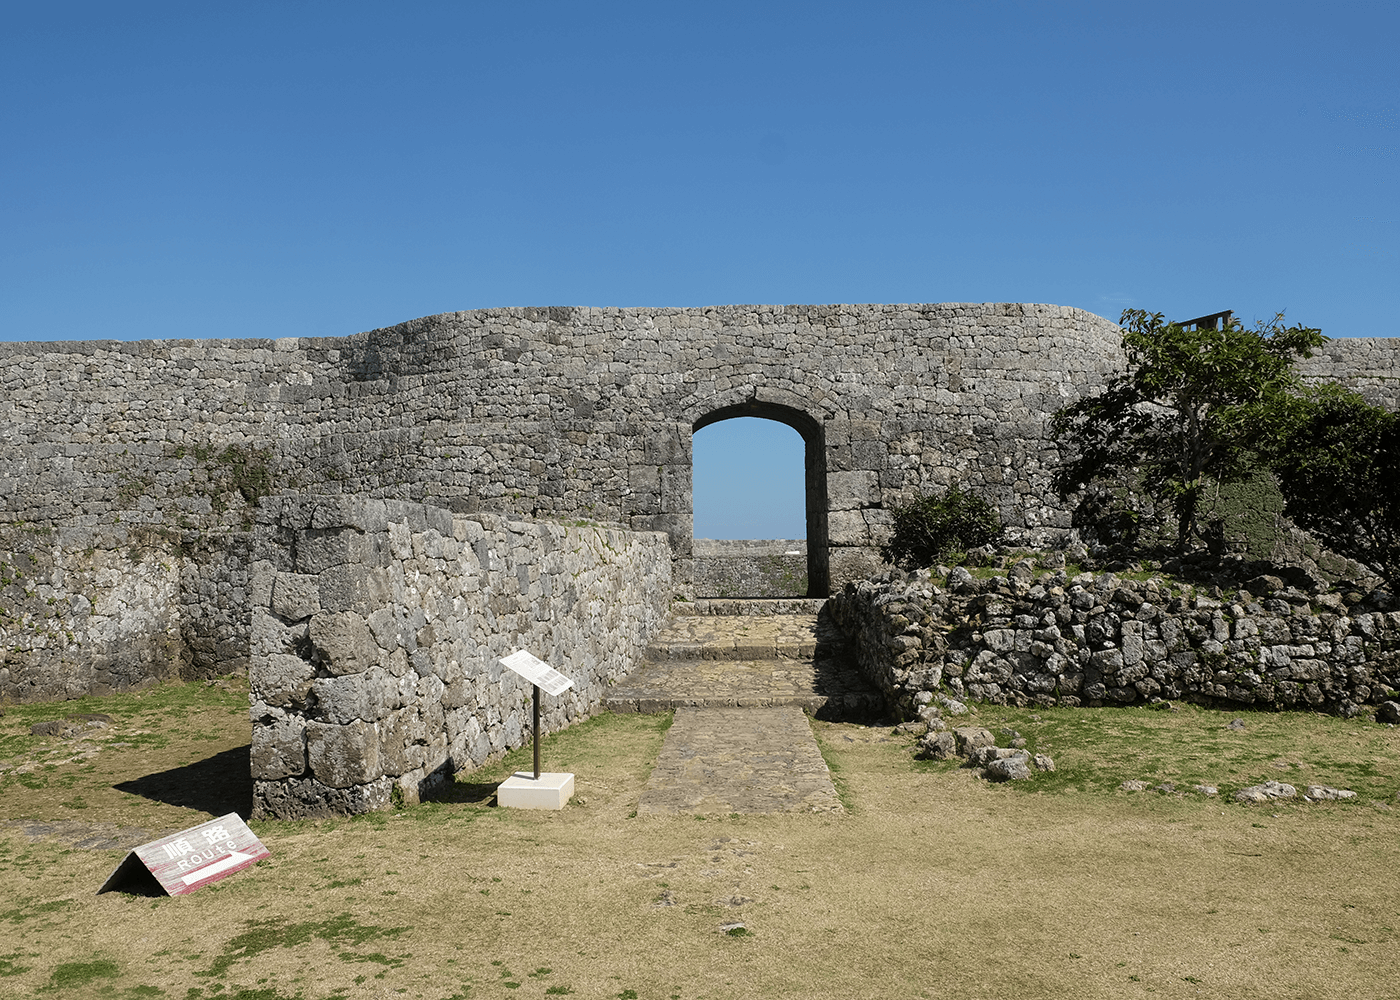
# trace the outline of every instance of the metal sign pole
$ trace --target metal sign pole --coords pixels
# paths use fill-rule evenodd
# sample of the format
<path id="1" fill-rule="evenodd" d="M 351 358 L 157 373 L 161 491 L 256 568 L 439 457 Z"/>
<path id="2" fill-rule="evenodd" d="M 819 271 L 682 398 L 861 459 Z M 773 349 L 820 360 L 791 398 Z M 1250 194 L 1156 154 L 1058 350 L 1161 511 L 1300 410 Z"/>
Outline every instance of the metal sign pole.
<path id="1" fill-rule="evenodd" d="M 498 662 L 531 684 L 533 689 L 533 771 L 518 771 L 497 786 L 497 803 L 503 807 L 562 809 L 573 795 L 575 775 L 565 772 L 543 772 L 541 768 L 541 691 L 556 697 L 573 687 L 573 682 L 527 651 L 518 650 Z"/>

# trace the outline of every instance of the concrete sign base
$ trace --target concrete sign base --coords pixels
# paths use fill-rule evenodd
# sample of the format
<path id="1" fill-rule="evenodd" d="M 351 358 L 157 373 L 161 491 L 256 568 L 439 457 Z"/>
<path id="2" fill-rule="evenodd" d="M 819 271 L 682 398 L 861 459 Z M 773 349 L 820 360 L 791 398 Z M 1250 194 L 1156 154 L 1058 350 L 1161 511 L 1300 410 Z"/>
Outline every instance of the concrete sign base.
<path id="1" fill-rule="evenodd" d="M 498 785 L 497 796 L 498 805 L 504 807 L 559 810 L 563 808 L 574 793 L 574 775 L 570 773 L 543 772 L 536 779 L 532 772 L 522 770 Z"/>

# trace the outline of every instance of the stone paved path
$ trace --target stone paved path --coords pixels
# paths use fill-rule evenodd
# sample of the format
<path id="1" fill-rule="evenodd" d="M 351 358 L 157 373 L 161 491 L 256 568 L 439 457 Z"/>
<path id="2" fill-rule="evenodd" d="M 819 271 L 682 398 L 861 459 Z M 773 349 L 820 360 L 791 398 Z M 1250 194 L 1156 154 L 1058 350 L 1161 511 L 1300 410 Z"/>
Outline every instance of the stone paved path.
<path id="1" fill-rule="evenodd" d="M 677 613 L 649 646 L 647 662 L 608 690 L 603 703 L 613 711 L 676 712 L 653 773 L 639 803 L 638 813 L 713 813 L 838 812 L 842 809 L 805 713 L 824 718 L 866 717 L 881 712 L 882 700 L 849 662 L 840 644 L 818 619 L 819 602 L 700 602 Z"/>
<path id="2" fill-rule="evenodd" d="M 656 766 L 639 801 L 638 814 L 692 813 L 705 814 L 843 811 L 828 770 L 811 733 L 808 717 L 796 705 L 771 708 L 678 708 Z"/>

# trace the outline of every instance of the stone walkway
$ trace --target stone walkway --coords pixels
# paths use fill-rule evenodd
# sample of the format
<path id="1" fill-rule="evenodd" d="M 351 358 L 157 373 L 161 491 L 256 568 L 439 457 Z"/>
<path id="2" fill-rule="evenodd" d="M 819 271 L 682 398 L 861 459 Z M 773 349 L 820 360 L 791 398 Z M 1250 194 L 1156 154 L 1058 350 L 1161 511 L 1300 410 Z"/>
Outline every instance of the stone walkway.
<path id="1" fill-rule="evenodd" d="M 638 806 L 638 814 L 706 814 L 843 811 L 826 765 L 813 738 L 807 716 L 795 705 L 772 708 L 679 708 Z"/>
<path id="2" fill-rule="evenodd" d="M 831 719 L 866 718 L 881 713 L 883 701 L 851 664 L 839 642 L 818 619 L 819 602 L 699 601 L 678 611 L 650 644 L 646 663 L 608 690 L 603 702 L 611 711 L 676 712 L 654 771 L 639 802 L 638 813 L 716 813 L 837 812 L 843 811 L 805 714 Z"/>

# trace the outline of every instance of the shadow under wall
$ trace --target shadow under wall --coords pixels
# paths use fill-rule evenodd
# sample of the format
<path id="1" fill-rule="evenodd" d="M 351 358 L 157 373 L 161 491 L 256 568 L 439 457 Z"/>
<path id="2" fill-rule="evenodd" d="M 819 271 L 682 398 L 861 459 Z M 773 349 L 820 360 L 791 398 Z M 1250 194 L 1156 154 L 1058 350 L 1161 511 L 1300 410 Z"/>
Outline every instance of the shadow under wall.
<path id="1" fill-rule="evenodd" d="M 692 427 L 692 434 L 713 423 L 738 417 L 755 417 L 777 421 L 794 429 L 803 439 L 804 451 L 808 597 L 825 597 L 829 595 L 830 579 L 828 533 L 828 508 L 825 430 L 823 423 L 805 412 L 776 403 L 753 400 L 747 400 L 711 412 L 696 420 Z"/>
<path id="2" fill-rule="evenodd" d="M 246 821 L 251 818 L 253 787 L 250 760 L 251 744 L 222 752 L 200 761 L 117 784 L 116 789 L 168 804 L 194 809 L 218 817 L 234 812 Z"/>

